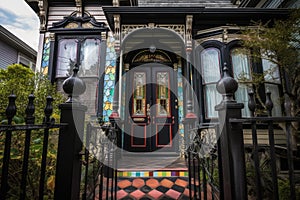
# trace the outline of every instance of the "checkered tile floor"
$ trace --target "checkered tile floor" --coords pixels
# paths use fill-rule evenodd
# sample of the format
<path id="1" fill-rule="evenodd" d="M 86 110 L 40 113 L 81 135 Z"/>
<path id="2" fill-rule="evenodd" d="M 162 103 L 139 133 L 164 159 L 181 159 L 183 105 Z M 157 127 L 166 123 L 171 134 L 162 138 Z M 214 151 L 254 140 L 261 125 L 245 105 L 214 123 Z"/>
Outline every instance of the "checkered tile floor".
<path id="1" fill-rule="evenodd" d="M 186 177 L 169 177 L 153 178 L 119 178 L 118 182 L 118 186 L 117 199 L 120 200 L 134 200 L 138 199 L 143 200 L 169 200 L 178 199 L 182 200 L 189 199 L 188 178 Z"/>

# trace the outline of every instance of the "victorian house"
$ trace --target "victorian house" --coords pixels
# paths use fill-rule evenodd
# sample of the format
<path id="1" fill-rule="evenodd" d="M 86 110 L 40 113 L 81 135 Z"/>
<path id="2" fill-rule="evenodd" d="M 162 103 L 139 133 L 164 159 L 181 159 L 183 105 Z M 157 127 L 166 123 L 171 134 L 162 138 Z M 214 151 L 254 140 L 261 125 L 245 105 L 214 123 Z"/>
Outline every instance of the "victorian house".
<path id="1" fill-rule="evenodd" d="M 155 152 L 162 155 L 179 157 L 184 154 L 185 148 L 184 141 L 189 135 L 187 121 L 192 120 L 203 124 L 216 121 L 218 116 L 215 106 L 221 102 L 222 98 L 215 88 L 225 69 L 238 82 L 241 75 L 250 80 L 253 73 L 261 73 L 272 69 L 273 77 L 265 76 L 265 88 L 269 88 L 272 94 L 272 99 L 279 99 L 282 94 L 282 81 L 279 71 L 275 65 L 265 59 L 254 63 L 241 49 L 241 28 L 248 26 L 254 21 L 259 21 L 265 22 L 277 19 L 284 19 L 288 16 L 289 10 L 284 8 L 299 7 L 299 1 L 235 0 L 214 0 L 210 1 L 194 0 L 37 0 L 25 0 L 40 18 L 40 38 L 37 67 L 38 70 L 48 75 L 52 82 L 57 82 L 60 89 L 64 80 L 71 75 L 74 67 L 79 69 L 78 75 L 85 83 L 87 87 L 86 91 L 81 97 L 81 102 L 88 106 L 88 114 L 96 116 L 103 122 L 107 122 L 111 119 L 118 119 L 118 125 L 121 131 L 120 144 L 125 153 L 146 152 Z M 234 98 L 239 102 L 248 103 L 248 89 L 246 84 L 240 83 Z M 279 101 L 274 101 L 273 116 L 282 116 L 281 105 Z M 246 117 L 251 115 L 246 105 L 241 114 Z"/>

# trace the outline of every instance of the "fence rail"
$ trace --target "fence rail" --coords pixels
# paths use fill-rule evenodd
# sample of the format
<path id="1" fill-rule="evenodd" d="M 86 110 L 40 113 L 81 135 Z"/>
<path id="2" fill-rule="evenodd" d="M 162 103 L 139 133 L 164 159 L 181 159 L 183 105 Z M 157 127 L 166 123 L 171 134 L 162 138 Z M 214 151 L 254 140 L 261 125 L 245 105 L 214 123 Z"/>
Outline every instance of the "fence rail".
<path id="1" fill-rule="evenodd" d="M 213 127 L 208 124 L 201 124 L 195 129 L 191 129 L 189 133 L 192 137 L 187 153 L 190 176 L 189 178 L 190 186 L 195 191 L 194 199 L 224 199 L 228 200 L 235 199 L 288 199 L 295 200 L 300 197 L 300 180 L 295 179 L 294 161 L 300 161 L 300 156 L 297 152 L 299 147 L 295 146 L 296 143 L 293 137 L 299 130 L 292 131 L 292 123 L 300 123 L 300 117 L 291 117 L 290 111 L 291 109 L 289 99 L 286 94 L 284 109 L 286 116 L 278 117 L 273 117 L 272 114 L 273 105 L 271 97 L 271 93 L 267 91 L 265 104 L 267 116 L 256 116 L 256 104 L 254 94 L 250 89 L 248 105 L 251 115 L 252 116 L 244 118 L 240 115 L 243 104 L 238 103 L 233 99 L 233 95 L 237 88 L 232 87 L 234 80 L 227 74 L 225 69 L 223 80 L 218 81 L 224 85 L 219 90 L 223 97 L 223 101 L 215 108 L 219 113 L 219 121 L 213 132 L 208 132 Z M 279 168 L 279 157 L 277 151 L 284 152 L 288 167 L 288 177 L 281 176 Z M 276 144 L 274 134 L 279 129 L 284 135 L 286 141 L 285 144 Z M 265 144 L 259 143 L 258 136 L 259 131 L 264 133 L 267 137 L 267 141 Z M 251 143 L 246 145 L 244 143 L 246 133 L 246 129 L 251 130 Z M 207 190 L 207 184 L 212 188 L 208 194 Z M 214 175 L 214 168 L 217 168 L 217 173 Z M 298 191 L 296 191 L 296 185 L 298 185 Z M 218 180 L 218 184 L 213 184 Z M 218 139 L 212 139 L 214 137 Z"/>
<path id="2" fill-rule="evenodd" d="M 31 94 L 28 98 L 28 102 L 26 110 L 25 125 L 19 125 L 13 124 L 13 117 L 15 116 L 17 108 L 15 104 L 16 96 L 12 93 L 9 97 L 9 103 L 6 110 L 7 124 L 0 125 L 1 142 L 4 147 L 3 154 L 1 155 L 2 159 L 1 168 L 2 169 L 1 178 L 0 199 L 15 198 L 19 195 L 19 199 L 28 199 L 28 176 L 30 164 L 33 164 L 30 161 L 30 148 L 32 141 L 32 136 L 39 133 L 32 131 L 44 131 L 39 134 L 43 139 L 41 150 L 42 150 L 41 160 L 38 164 L 40 168 L 38 192 L 38 199 L 43 199 L 44 195 L 46 176 L 47 155 L 50 130 L 67 127 L 67 124 L 55 124 L 55 121 L 51 117 L 53 111 L 52 102 L 53 100 L 51 96 L 46 97 L 46 104 L 44 112 L 45 114 L 43 124 L 34 124 L 34 116 L 35 108 L 33 102 L 35 97 Z M 18 141 L 19 149 L 24 149 L 22 153 L 17 152 L 20 158 L 18 164 L 22 164 L 21 171 L 13 173 L 16 176 L 21 176 L 20 185 L 12 185 L 12 178 L 16 183 L 17 177 L 12 177 L 11 172 L 14 169 L 10 169 L 12 160 L 12 156 L 17 153 L 11 152 L 17 147 L 11 145 L 15 135 L 25 135 L 24 141 Z M 32 197 L 36 195 L 32 194 Z"/>

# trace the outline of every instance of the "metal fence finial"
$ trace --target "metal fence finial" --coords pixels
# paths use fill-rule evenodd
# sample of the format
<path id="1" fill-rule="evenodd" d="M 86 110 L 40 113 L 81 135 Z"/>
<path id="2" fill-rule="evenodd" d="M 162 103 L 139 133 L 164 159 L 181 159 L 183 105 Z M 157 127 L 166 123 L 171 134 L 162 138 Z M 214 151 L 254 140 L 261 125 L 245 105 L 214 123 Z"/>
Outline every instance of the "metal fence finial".
<path id="1" fill-rule="evenodd" d="M 16 115 L 17 110 L 15 102 L 17 97 L 13 92 L 12 90 L 12 93 L 9 95 L 8 100 L 9 98 L 9 103 L 6 109 L 6 115 L 8 122 L 8 124 L 11 124 L 12 122 L 13 117 Z"/>

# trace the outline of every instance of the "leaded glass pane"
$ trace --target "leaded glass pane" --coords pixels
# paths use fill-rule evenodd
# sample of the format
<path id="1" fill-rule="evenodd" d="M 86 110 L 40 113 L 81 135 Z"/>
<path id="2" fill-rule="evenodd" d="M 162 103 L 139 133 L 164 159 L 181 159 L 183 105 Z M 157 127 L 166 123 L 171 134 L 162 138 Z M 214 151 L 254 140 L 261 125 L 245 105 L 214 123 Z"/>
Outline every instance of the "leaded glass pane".
<path id="1" fill-rule="evenodd" d="M 157 98 L 156 102 L 157 104 L 157 115 L 160 116 L 169 116 L 170 114 L 170 105 L 169 83 L 169 76 L 168 72 L 158 72 L 157 75 L 157 90 L 156 88 Z"/>
<path id="2" fill-rule="evenodd" d="M 145 72 L 135 72 L 134 75 L 134 91 L 133 110 L 133 115 L 141 115 L 145 116 L 146 104 L 146 76 Z"/>

